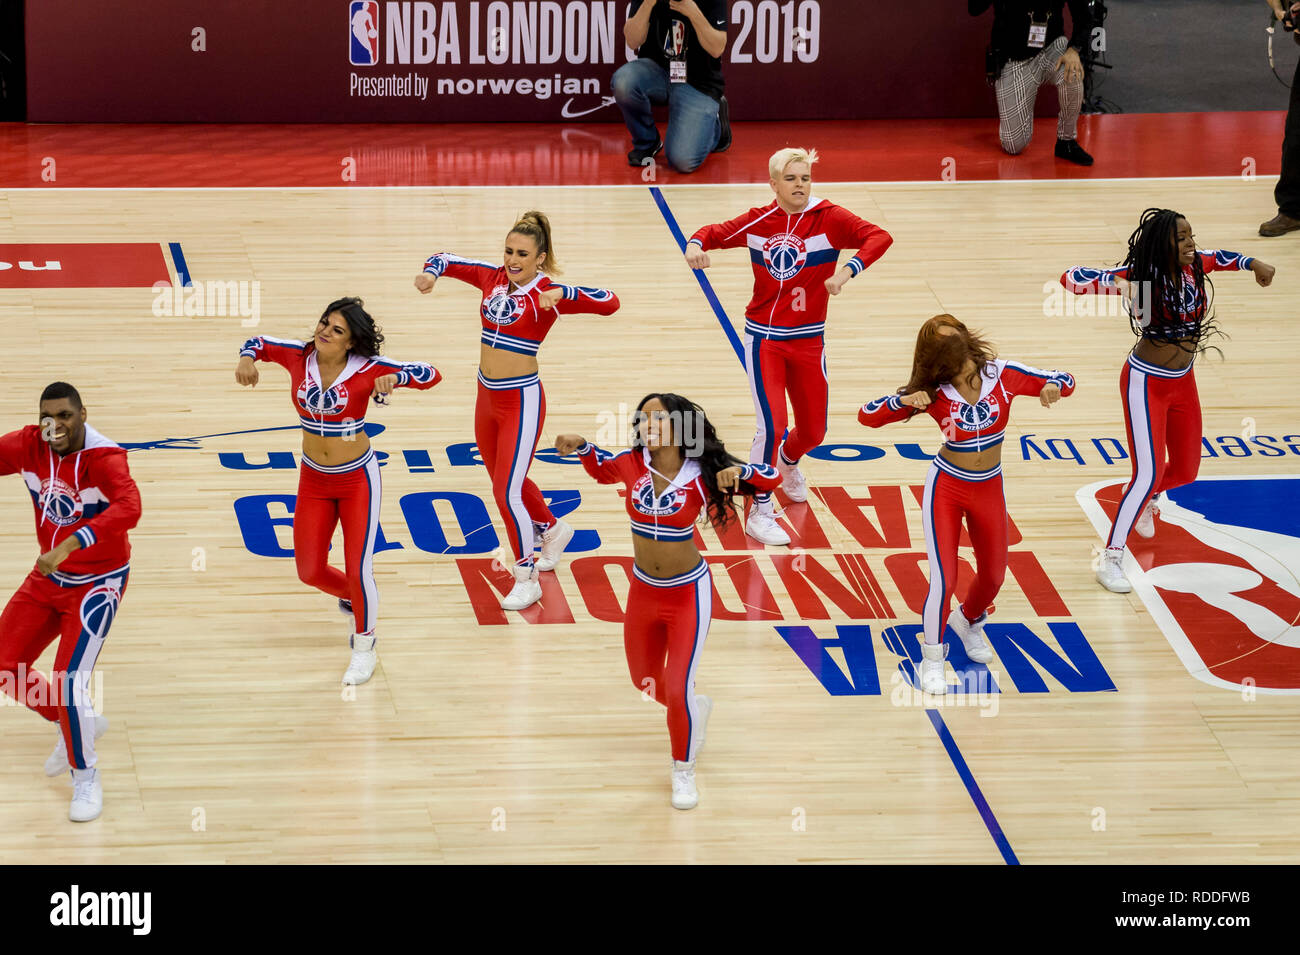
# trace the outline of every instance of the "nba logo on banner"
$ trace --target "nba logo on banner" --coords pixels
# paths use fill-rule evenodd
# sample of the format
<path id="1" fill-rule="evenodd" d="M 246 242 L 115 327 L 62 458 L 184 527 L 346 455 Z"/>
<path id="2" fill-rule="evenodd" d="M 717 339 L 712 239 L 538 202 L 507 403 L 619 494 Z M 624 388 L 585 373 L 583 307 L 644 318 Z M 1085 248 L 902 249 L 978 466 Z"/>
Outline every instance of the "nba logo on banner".
<path id="1" fill-rule="evenodd" d="M 1189 672 L 1204 683 L 1239 691 L 1245 688 L 1271 694 L 1300 694 L 1300 513 L 1294 506 L 1300 491 L 1300 477 L 1278 476 L 1206 477 L 1165 494 L 1153 539 L 1129 536 L 1125 572 L 1138 595 Z M 1101 481 L 1080 490 L 1076 496 L 1100 536 L 1107 538 L 1123 485 Z"/>
<path id="2" fill-rule="evenodd" d="M 379 15 L 379 6 L 377 0 L 351 0 L 349 12 L 350 46 L 350 63 L 355 66 L 373 66 L 379 62 L 379 42 L 378 37 Z"/>

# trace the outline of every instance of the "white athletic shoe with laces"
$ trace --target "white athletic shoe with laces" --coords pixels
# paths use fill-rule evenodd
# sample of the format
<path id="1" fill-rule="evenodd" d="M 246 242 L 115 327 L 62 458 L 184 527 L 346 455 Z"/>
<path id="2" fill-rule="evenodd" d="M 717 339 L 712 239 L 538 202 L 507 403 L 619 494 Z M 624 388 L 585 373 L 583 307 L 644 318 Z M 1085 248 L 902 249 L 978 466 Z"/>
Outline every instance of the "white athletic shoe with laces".
<path id="1" fill-rule="evenodd" d="M 60 727 L 56 745 L 53 751 L 46 761 L 44 768 L 45 774 L 50 777 L 57 776 L 72 769 L 67 756 L 67 751 L 63 733 Z M 94 738 L 97 740 L 103 736 L 109 726 L 109 722 L 104 716 L 94 716 Z"/>
<path id="2" fill-rule="evenodd" d="M 791 539 L 788 533 L 777 524 L 774 512 L 770 503 L 765 506 L 756 504 L 751 511 L 744 530 L 748 536 L 765 544 L 780 546 L 791 544 Z"/>
<path id="3" fill-rule="evenodd" d="M 782 478 L 782 489 L 791 502 L 799 503 L 807 501 L 807 486 L 806 479 L 796 464 L 787 465 L 778 454 L 777 468 Z"/>
<path id="4" fill-rule="evenodd" d="M 987 664 L 993 660 L 993 651 L 985 639 L 984 626 L 987 619 L 987 613 L 982 614 L 974 621 L 968 622 L 959 606 L 950 614 L 948 625 L 960 638 L 969 659 L 975 662 Z"/>
<path id="5" fill-rule="evenodd" d="M 1114 593 L 1128 593 L 1133 589 L 1123 570 L 1122 565 L 1124 550 L 1120 548 L 1107 548 L 1096 571 L 1096 579 L 1108 590 Z"/>
<path id="6" fill-rule="evenodd" d="M 542 545 L 540 555 L 534 563 L 538 571 L 552 571 L 561 558 L 567 545 L 574 535 L 574 529 L 564 521 L 560 519 L 556 519 L 552 526 L 545 531 L 541 536 Z"/>
<path id="7" fill-rule="evenodd" d="M 354 634 L 350 641 L 352 652 L 349 665 L 343 677 L 342 682 L 347 685 L 360 685 L 371 679 L 377 663 L 376 639 L 374 635 Z"/>
<path id="8" fill-rule="evenodd" d="M 1152 538 L 1155 533 L 1155 520 L 1160 514 L 1158 499 L 1159 495 L 1153 495 L 1143 509 L 1134 525 L 1134 531 L 1143 538 Z"/>
<path id="9" fill-rule="evenodd" d="M 510 592 L 502 601 L 502 609 L 517 611 L 527 608 L 541 599 L 542 590 L 535 566 L 515 565 L 514 570 L 515 583 Z"/>
<path id="10" fill-rule="evenodd" d="M 922 658 L 919 671 L 920 689 L 926 693 L 938 695 L 945 695 L 947 691 L 947 682 L 944 670 L 944 663 L 948 652 L 946 644 L 930 644 L 922 643 Z"/>
<path id="11" fill-rule="evenodd" d="M 674 808 L 681 810 L 689 810 L 695 808 L 698 803 L 698 794 L 695 782 L 695 762 L 682 762 L 674 760 L 672 774 L 672 792 L 671 803 Z"/>
<path id="12" fill-rule="evenodd" d="M 97 768 L 72 770 L 74 792 L 69 811 L 69 820 L 76 822 L 87 822 L 96 818 L 102 813 L 103 803 L 102 787 Z"/>

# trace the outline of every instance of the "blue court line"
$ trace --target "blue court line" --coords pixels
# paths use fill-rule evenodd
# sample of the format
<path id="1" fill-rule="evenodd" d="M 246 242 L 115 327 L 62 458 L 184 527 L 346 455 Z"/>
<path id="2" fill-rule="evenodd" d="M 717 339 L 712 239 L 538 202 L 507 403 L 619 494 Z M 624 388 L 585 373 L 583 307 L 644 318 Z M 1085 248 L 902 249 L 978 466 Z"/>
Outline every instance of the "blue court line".
<path id="1" fill-rule="evenodd" d="M 709 304 L 712 308 L 735 353 L 743 368 L 745 364 L 743 348 L 731 321 L 726 314 L 703 270 L 691 270 L 700 285 Z M 651 186 L 650 192 L 659 208 L 680 251 L 684 254 L 686 243 L 686 238 L 658 186 Z"/>
<path id="2" fill-rule="evenodd" d="M 184 257 L 182 252 L 180 243 L 172 241 L 169 245 L 178 277 L 183 287 L 191 287 L 193 283 Z"/>
<path id="3" fill-rule="evenodd" d="M 180 438 L 170 438 L 144 442 L 123 442 L 118 445 L 128 451 L 165 449 L 180 450 L 199 450 L 199 448 L 177 448 L 176 444 L 192 444 L 202 439 L 277 431 L 294 430 L 299 430 L 301 425 L 289 425 L 222 433 Z"/>
<path id="4" fill-rule="evenodd" d="M 936 709 L 925 709 L 927 714 L 988 830 L 1004 860 L 1009 865 L 1020 865 L 1019 861 L 1011 847 L 994 814 L 973 776 L 949 730 Z"/>

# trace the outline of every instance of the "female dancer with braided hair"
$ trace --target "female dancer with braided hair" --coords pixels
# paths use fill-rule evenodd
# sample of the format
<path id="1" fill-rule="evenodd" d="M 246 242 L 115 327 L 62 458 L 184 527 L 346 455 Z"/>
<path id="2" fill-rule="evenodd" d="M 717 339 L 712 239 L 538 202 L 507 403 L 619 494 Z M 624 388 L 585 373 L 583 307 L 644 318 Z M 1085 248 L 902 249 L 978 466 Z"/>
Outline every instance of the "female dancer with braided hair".
<path id="1" fill-rule="evenodd" d="M 546 405 L 535 355 L 560 314 L 610 315 L 620 307 L 618 297 L 610 290 L 557 284 L 549 277 L 560 273 L 553 246 L 549 219 L 538 211 L 525 212 L 506 236 L 502 267 L 441 252 L 429 257 L 414 284 L 423 295 L 431 291 L 437 278 L 444 275 L 473 285 L 482 292 L 480 311 L 482 325 L 475 423 L 475 440 L 491 479 L 493 491 L 515 557 L 515 584 L 501 605 L 506 610 L 521 610 L 539 601 L 542 593 L 537 571 L 553 570 L 574 532 L 567 523 L 554 517 L 536 484 L 527 477 L 545 416 Z M 541 556 L 534 561 L 535 537 L 542 539 Z"/>
<path id="2" fill-rule="evenodd" d="M 243 343 L 235 376 L 240 385 L 255 386 L 260 378 L 255 361 L 273 361 L 290 373 L 290 392 L 303 429 L 302 465 L 293 523 L 295 560 L 300 580 L 339 599 L 340 610 L 354 619 L 351 660 L 343 678 L 344 684 L 363 684 L 371 678 L 376 664 L 375 637 L 378 597 L 372 570 L 380 507 L 380 468 L 364 429 L 366 408 L 372 396 L 377 404 L 385 404 L 395 387 L 430 389 L 442 379 L 438 371 L 428 364 L 398 362 L 378 356 L 385 338 L 358 298 L 344 298 L 330 303 L 319 318 L 312 343 L 258 336 Z M 328 552 L 334 528 L 342 522 L 346 573 L 328 565 Z"/>
<path id="3" fill-rule="evenodd" d="M 633 684 L 666 706 L 673 760 L 671 805 L 679 809 L 693 809 L 699 800 L 693 771 L 713 702 L 708 697 L 694 694 L 695 673 L 711 619 L 712 587 L 710 572 L 694 543 L 694 525 L 702 512 L 715 527 L 725 526 L 734 516 L 732 497 L 773 490 L 782 480 L 776 468 L 767 464 L 747 464 L 727 452 L 701 407 L 674 393 L 647 395 L 638 405 L 631 449 L 614 454 L 592 445 L 579 435 L 560 435 L 554 444 L 559 454 L 577 453 L 587 471 L 601 484 L 623 483 L 627 488 L 626 508 L 632 522 L 635 561 L 624 625 L 625 650 Z"/>
<path id="4" fill-rule="evenodd" d="M 929 592 L 923 608 L 923 641 L 919 683 L 925 693 L 946 694 L 944 628 L 946 623 L 961 639 L 971 661 L 989 663 L 994 656 L 983 634 L 988 608 L 1002 585 L 1007 567 L 1007 517 L 999 457 L 1013 397 L 1020 395 L 1037 397 L 1045 408 L 1074 391 L 1074 378 L 1065 372 L 1041 370 L 995 357 L 991 346 L 951 315 L 941 314 L 926 321 L 918 334 L 910 380 L 898 392 L 867 403 L 859 411 L 859 422 L 871 428 L 909 419 L 924 409 L 940 426 L 946 441 L 933 461 L 924 486 L 923 517 L 930 577 Z M 948 609 L 957 582 L 957 554 L 963 516 L 975 554 L 978 571 L 963 603 L 948 616 Z"/>
<path id="5" fill-rule="evenodd" d="M 1118 267 L 1107 269 L 1076 267 L 1065 272 L 1060 281 L 1072 293 L 1122 294 L 1134 332 L 1139 338 L 1119 376 L 1133 476 L 1122 495 L 1096 578 L 1106 589 L 1122 594 L 1132 590 L 1121 566 L 1129 533 L 1134 530 L 1142 537 L 1153 537 L 1161 492 L 1193 482 L 1199 470 L 1202 436 L 1201 409 L 1192 366 L 1196 357 L 1211 347 L 1207 339 L 1220 333 L 1211 314 L 1213 285 L 1205 273 L 1226 270 L 1252 270 L 1258 285 L 1268 287 L 1276 269 L 1255 258 L 1228 251 L 1198 251 L 1188 219 L 1171 209 L 1147 208 L 1129 239 L 1127 256 Z"/>

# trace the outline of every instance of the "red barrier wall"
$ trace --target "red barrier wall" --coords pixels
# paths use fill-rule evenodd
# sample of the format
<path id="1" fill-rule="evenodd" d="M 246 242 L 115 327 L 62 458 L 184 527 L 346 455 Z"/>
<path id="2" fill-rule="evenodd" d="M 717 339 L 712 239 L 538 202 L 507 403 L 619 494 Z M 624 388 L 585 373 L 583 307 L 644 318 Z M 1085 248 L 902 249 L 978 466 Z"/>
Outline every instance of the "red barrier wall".
<path id="1" fill-rule="evenodd" d="M 620 119 L 608 96 L 610 75 L 629 57 L 621 35 L 629 4 L 624 0 L 460 0 L 454 1 L 322 0 L 37 0 L 26 5 L 29 120 L 39 122 L 146 122 L 150 121 L 323 122 L 553 121 L 567 118 Z M 993 96 L 983 77 L 983 52 L 991 26 L 991 12 L 972 19 L 963 0 L 932 0 L 923 8 L 903 0 L 729 0 L 730 27 L 724 66 L 733 119 L 741 120 L 993 116 Z M 351 21 L 359 5 L 376 20 L 377 65 L 357 65 Z"/>

